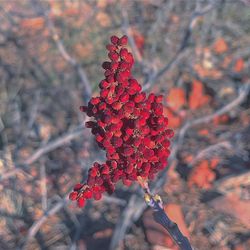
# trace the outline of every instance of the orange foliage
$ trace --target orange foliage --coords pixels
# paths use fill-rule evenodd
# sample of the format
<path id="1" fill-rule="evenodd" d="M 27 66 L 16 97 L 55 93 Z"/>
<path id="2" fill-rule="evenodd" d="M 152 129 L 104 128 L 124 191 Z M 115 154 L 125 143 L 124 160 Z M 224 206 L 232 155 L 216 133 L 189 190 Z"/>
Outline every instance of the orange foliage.
<path id="1" fill-rule="evenodd" d="M 224 53 L 228 50 L 228 46 L 226 42 L 223 38 L 218 38 L 215 42 L 213 46 L 214 51 L 218 54 L 220 54 Z"/>
<path id="2" fill-rule="evenodd" d="M 244 60 L 241 58 L 239 58 L 236 62 L 234 66 L 234 71 L 237 72 L 241 72 L 244 68 Z"/>
<path id="3" fill-rule="evenodd" d="M 232 57 L 230 56 L 226 56 L 223 61 L 221 65 L 223 68 L 227 68 L 231 62 L 232 61 Z"/>
<path id="4" fill-rule="evenodd" d="M 44 19 L 42 17 L 38 17 L 36 18 L 24 19 L 20 21 L 20 24 L 21 28 L 26 29 L 39 30 L 43 28 L 45 23 Z"/>
<path id="5" fill-rule="evenodd" d="M 173 128 L 177 128 L 180 127 L 181 123 L 182 125 L 182 118 L 173 112 L 170 108 L 164 107 L 163 111 L 165 116 L 167 116 L 169 120 L 169 127 Z"/>
<path id="6" fill-rule="evenodd" d="M 216 158 L 212 158 L 210 161 L 210 167 L 213 169 L 215 169 L 219 163 L 220 161 L 220 159 L 215 157 Z"/>
<path id="7" fill-rule="evenodd" d="M 208 136 L 209 134 L 209 130 L 207 129 L 200 129 L 198 132 L 199 135 L 202 136 Z"/>
<path id="8" fill-rule="evenodd" d="M 190 163 L 192 162 L 194 158 L 192 154 L 189 154 L 183 157 L 185 158 L 183 159 L 185 163 L 189 164 Z"/>
<path id="9" fill-rule="evenodd" d="M 183 107 L 186 103 L 186 99 L 184 90 L 182 88 L 178 87 L 173 87 L 175 88 L 170 89 L 169 93 L 167 97 L 167 102 L 172 109 L 174 110 L 178 110 Z"/>
<path id="10" fill-rule="evenodd" d="M 194 168 L 188 178 L 188 184 L 191 188 L 191 186 L 196 186 L 203 189 L 209 189 L 212 185 L 212 183 L 216 177 L 216 175 L 214 171 L 213 171 L 217 166 L 220 160 L 218 158 L 214 158 L 209 161 L 207 160 L 203 160 L 195 167 Z"/>
<path id="11" fill-rule="evenodd" d="M 196 80 L 194 80 L 192 86 L 192 90 L 189 97 L 189 106 L 191 110 L 195 110 L 209 103 L 210 99 L 210 96 L 206 95 L 203 94 L 203 85 L 200 81 Z"/>
<path id="12" fill-rule="evenodd" d="M 214 125 L 225 124 L 229 121 L 229 116 L 227 114 L 223 114 L 225 115 L 218 116 L 213 119 L 213 121 Z"/>

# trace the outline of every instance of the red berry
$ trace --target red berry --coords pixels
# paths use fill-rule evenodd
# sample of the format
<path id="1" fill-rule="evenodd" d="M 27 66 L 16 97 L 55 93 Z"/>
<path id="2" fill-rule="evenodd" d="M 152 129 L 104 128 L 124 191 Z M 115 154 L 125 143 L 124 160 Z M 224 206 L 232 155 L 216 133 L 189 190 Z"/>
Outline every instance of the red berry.
<path id="1" fill-rule="evenodd" d="M 114 35 L 115 36 L 111 36 L 110 41 L 111 39 L 112 44 L 117 45 L 117 44 L 119 40 L 119 38 L 118 37 Z"/>
<path id="2" fill-rule="evenodd" d="M 71 192 L 69 196 L 69 199 L 73 201 L 77 199 L 78 193 L 79 192 L 73 191 L 75 192 Z"/>
<path id="3" fill-rule="evenodd" d="M 127 45 L 128 39 L 129 38 L 125 35 L 123 36 L 119 39 L 118 44 L 121 46 Z"/>
<path id="4" fill-rule="evenodd" d="M 83 208 L 85 204 L 85 199 L 82 197 L 81 197 L 77 200 L 78 206 L 79 208 Z"/>
<path id="5" fill-rule="evenodd" d="M 91 199 L 92 198 L 92 194 L 93 194 L 91 190 L 87 190 L 83 193 L 83 197 L 86 199 Z"/>
<path id="6" fill-rule="evenodd" d="M 93 195 L 95 200 L 100 200 L 102 196 L 101 193 L 97 192 L 99 193 L 94 193 Z"/>
<path id="7" fill-rule="evenodd" d="M 107 45 L 106 46 L 107 50 L 111 51 L 115 51 L 117 48 L 115 45 L 109 44 Z"/>
<path id="8" fill-rule="evenodd" d="M 83 185 L 79 183 L 74 186 L 74 191 L 79 191 L 83 186 Z"/>

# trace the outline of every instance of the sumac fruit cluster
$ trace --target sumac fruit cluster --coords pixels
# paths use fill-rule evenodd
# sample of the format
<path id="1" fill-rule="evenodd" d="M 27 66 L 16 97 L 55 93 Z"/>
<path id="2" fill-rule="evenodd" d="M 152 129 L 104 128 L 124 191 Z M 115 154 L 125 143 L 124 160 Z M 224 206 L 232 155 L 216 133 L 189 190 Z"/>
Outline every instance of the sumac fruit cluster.
<path id="1" fill-rule="evenodd" d="M 99 147 L 106 151 L 106 162 L 102 163 L 94 162 L 88 173 L 88 178 L 86 183 L 76 185 L 70 195 L 70 200 L 77 200 L 79 207 L 83 207 L 86 200 L 93 198 L 97 200 L 101 199 L 102 193 L 106 192 L 110 194 L 114 192 L 116 183 L 120 180 L 127 186 L 136 181 L 139 176 L 145 179 L 152 180 L 158 172 L 166 167 L 167 163 L 167 159 L 170 153 L 169 149 L 170 143 L 169 139 L 173 137 L 174 133 L 168 126 L 168 119 L 163 114 L 162 95 L 157 96 L 151 93 L 147 96 L 145 92 L 142 91 L 142 87 L 132 75 L 131 70 L 134 63 L 134 59 L 132 54 L 126 47 L 128 40 L 127 36 L 118 37 L 112 35 L 111 43 L 106 46 L 108 53 L 109 61 L 105 61 L 102 65 L 105 77 L 99 84 L 100 91 L 99 96 L 91 98 L 87 106 L 81 106 L 79 109 L 93 119 L 85 123 L 86 127 L 91 129 L 91 131 L 94 136 Z"/>

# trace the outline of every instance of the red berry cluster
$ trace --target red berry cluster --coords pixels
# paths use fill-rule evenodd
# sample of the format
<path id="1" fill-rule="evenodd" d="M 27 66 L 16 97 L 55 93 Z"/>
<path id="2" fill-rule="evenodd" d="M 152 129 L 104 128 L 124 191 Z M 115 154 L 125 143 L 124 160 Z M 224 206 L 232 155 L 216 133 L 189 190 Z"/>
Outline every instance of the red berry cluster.
<path id="1" fill-rule="evenodd" d="M 88 172 L 88 181 L 84 184 L 78 184 L 74 187 L 74 191 L 70 195 L 70 200 L 78 200 L 78 206 L 83 207 L 86 199 L 94 198 L 96 200 L 101 199 L 103 192 L 113 193 L 115 188 L 115 183 L 122 179 L 123 184 L 128 186 L 140 176 L 145 179 L 153 179 L 156 173 L 164 168 L 167 164 L 167 159 L 170 153 L 169 149 L 170 143 L 169 139 L 175 135 L 173 131 L 167 128 L 168 124 L 168 120 L 163 114 L 162 96 L 156 96 L 152 93 L 147 97 L 140 84 L 131 76 L 131 69 L 134 63 L 133 55 L 126 48 L 128 37 L 123 35 L 120 39 L 116 36 L 111 36 L 111 43 L 106 46 L 110 60 L 102 64 L 105 77 L 99 84 L 100 90 L 100 96 L 96 97 L 92 97 L 87 106 L 80 107 L 81 111 L 86 113 L 89 117 L 93 117 L 93 120 L 86 122 L 86 127 L 91 129 L 92 134 L 95 135 L 96 141 L 100 147 L 106 151 L 107 161 L 102 164 L 95 162 Z"/>

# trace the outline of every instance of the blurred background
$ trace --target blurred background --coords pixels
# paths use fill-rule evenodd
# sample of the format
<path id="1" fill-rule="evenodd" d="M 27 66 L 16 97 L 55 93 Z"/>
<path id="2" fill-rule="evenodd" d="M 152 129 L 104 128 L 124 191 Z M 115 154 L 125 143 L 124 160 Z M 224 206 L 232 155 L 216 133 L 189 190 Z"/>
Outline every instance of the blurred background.
<path id="1" fill-rule="evenodd" d="M 113 196 L 106 196 L 99 202 L 90 201 L 84 209 L 77 208 L 76 204 L 68 201 L 68 193 L 76 183 L 85 180 L 88 169 L 93 161 L 103 161 L 105 155 L 98 148 L 89 130 L 84 128 L 85 116 L 79 110 L 79 106 L 86 104 L 90 96 L 98 94 L 98 83 L 104 78 L 101 63 L 107 59 L 106 45 L 111 35 L 128 35 L 130 48 L 136 60 L 133 73 L 147 93 L 152 92 L 164 95 L 164 112 L 176 134 L 172 142 L 172 154 L 166 174 L 162 174 L 150 185 L 153 190 L 161 195 L 169 216 L 176 221 L 195 249 L 224 249 L 242 250 L 250 249 L 250 96 L 250 4 L 248 0 L 196 0 L 39 0 L 0 0 L 0 201 L 0 249 L 94 249 L 152 249 L 156 250 L 178 249 L 164 229 L 153 222 L 152 213 L 145 206 L 142 192 L 136 184 L 128 189 L 119 184 Z"/>

